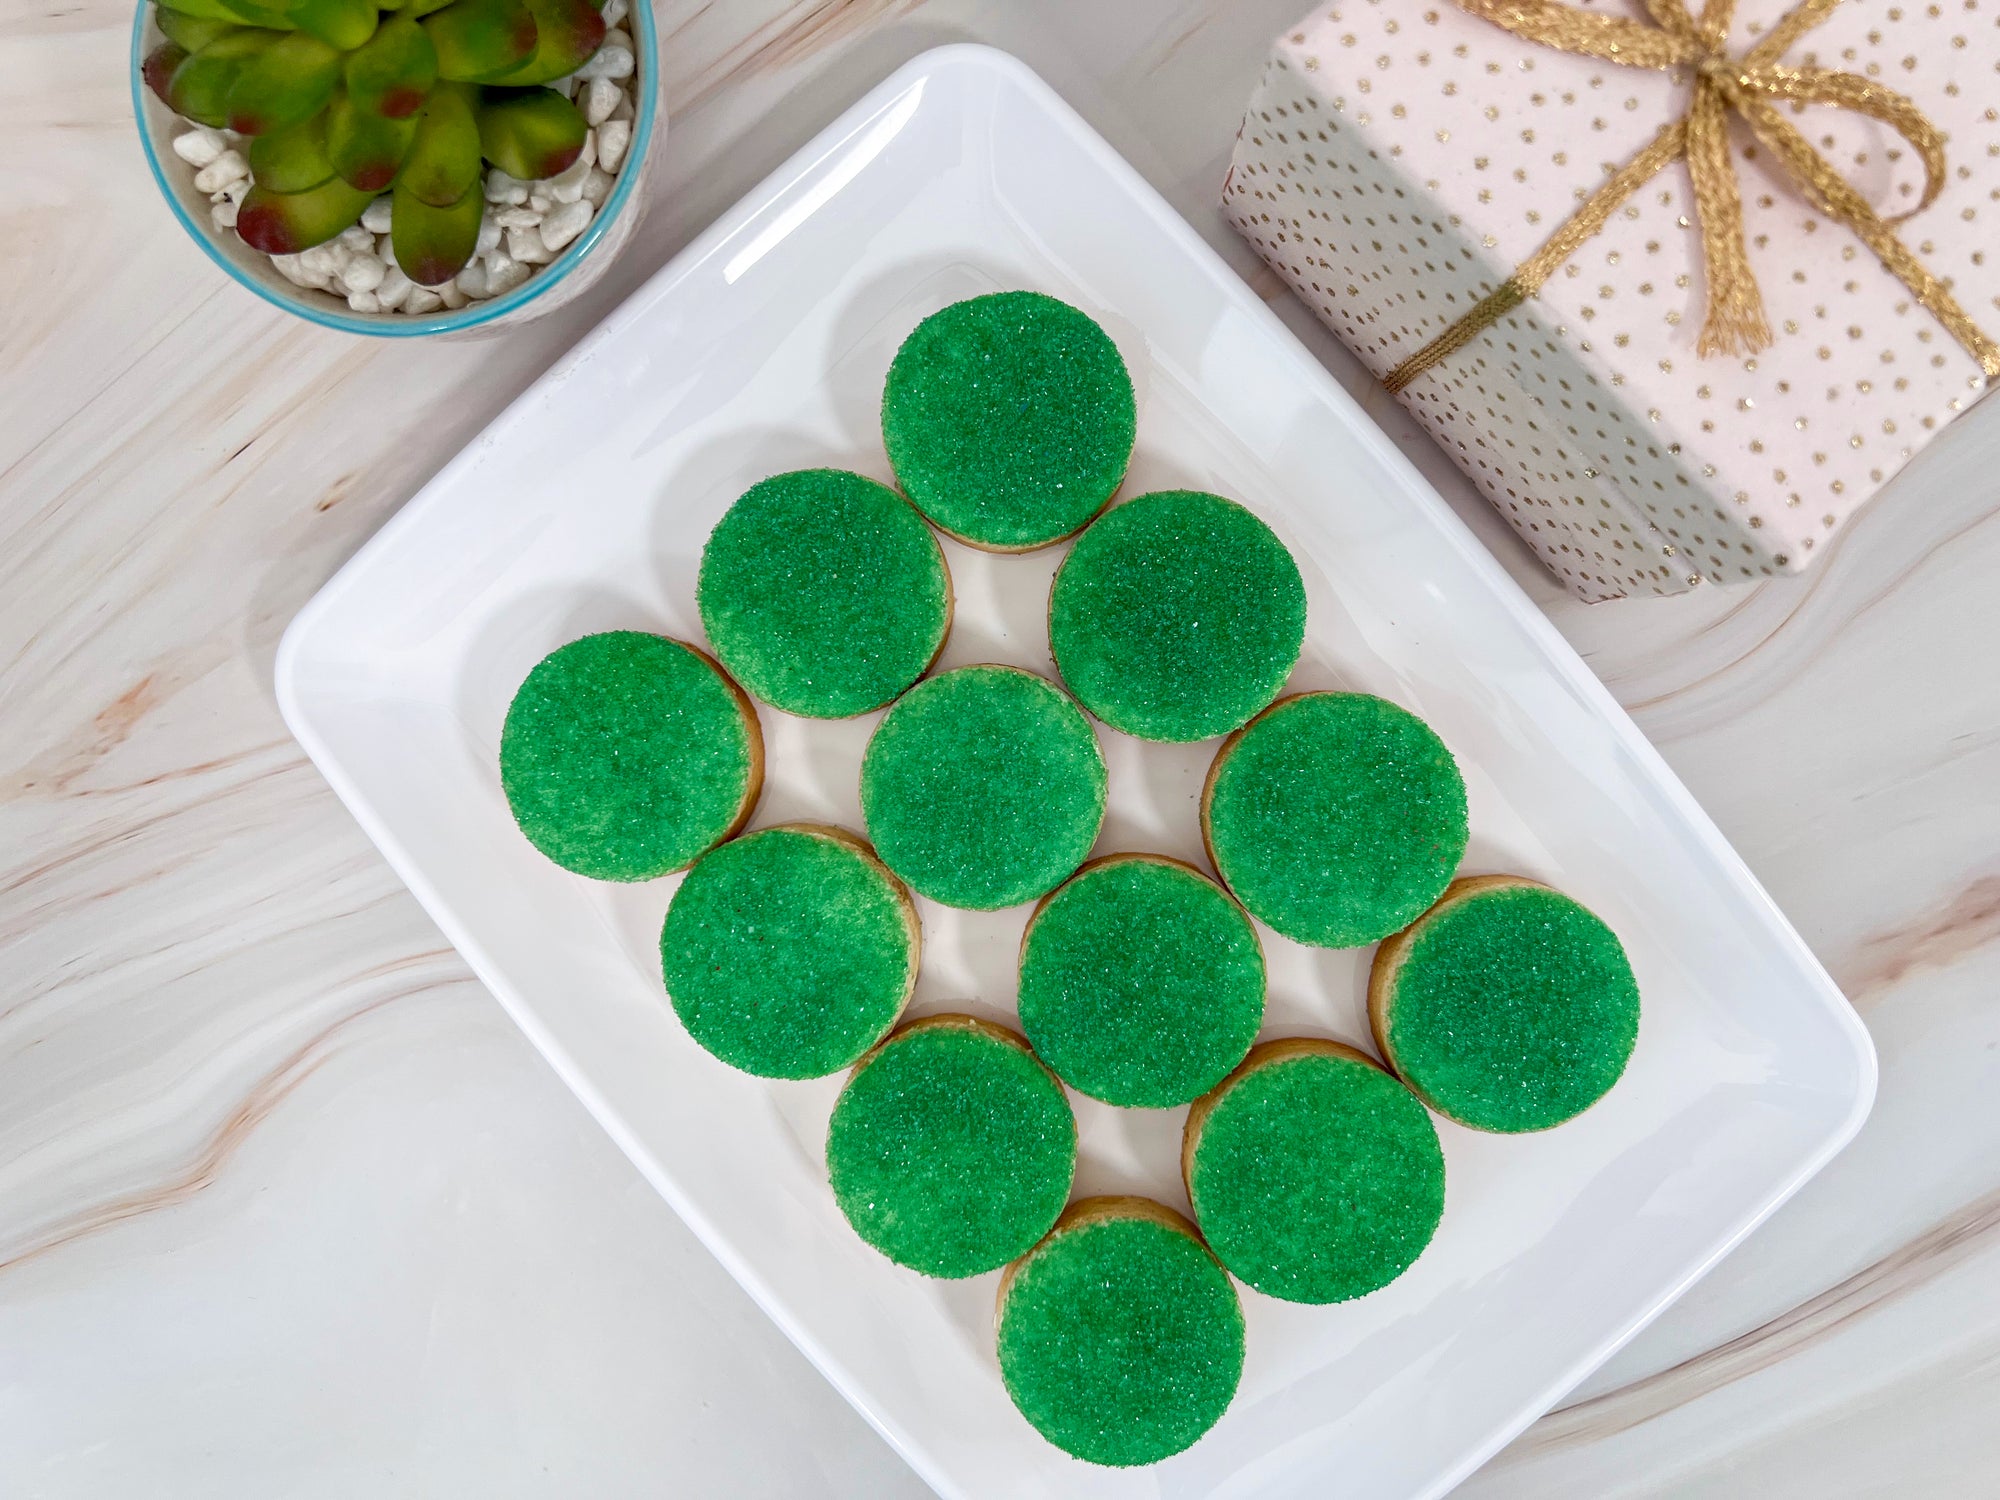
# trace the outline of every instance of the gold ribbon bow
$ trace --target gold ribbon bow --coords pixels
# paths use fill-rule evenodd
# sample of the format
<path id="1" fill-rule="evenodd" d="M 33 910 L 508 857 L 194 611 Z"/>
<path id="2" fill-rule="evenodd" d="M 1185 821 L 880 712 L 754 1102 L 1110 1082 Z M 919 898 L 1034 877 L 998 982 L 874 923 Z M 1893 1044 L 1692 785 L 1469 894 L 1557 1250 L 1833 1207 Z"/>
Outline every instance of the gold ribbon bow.
<path id="1" fill-rule="evenodd" d="M 1727 116 L 1739 115 L 1809 202 L 1853 231 L 1991 377 L 2000 376 L 2000 352 L 1889 227 L 1910 214 L 1884 220 L 1782 115 L 1771 101 L 1788 100 L 1853 110 L 1889 125 L 1917 151 L 1925 169 L 1925 190 L 1912 214 L 1930 206 L 1946 182 L 1943 136 L 1907 97 L 1855 74 L 1781 64 L 1778 59 L 1803 35 L 1828 17 L 1840 0 L 1802 0 L 1740 59 L 1724 52 L 1735 0 L 1706 0 L 1697 20 L 1680 0 L 1643 0 L 1656 25 L 1547 0 L 1453 0 L 1461 9 L 1533 42 L 1620 65 L 1658 70 L 1691 69 L 1694 83 L 1688 109 L 1619 170 L 1539 249 L 1469 312 L 1391 372 L 1385 383 L 1395 393 L 1535 294 L 1605 223 L 1623 202 L 1670 163 L 1685 157 L 1692 181 L 1707 281 L 1707 304 L 1698 353 L 1757 352 L 1772 341 L 1760 292 L 1745 249 L 1741 197 L 1728 146 Z"/>

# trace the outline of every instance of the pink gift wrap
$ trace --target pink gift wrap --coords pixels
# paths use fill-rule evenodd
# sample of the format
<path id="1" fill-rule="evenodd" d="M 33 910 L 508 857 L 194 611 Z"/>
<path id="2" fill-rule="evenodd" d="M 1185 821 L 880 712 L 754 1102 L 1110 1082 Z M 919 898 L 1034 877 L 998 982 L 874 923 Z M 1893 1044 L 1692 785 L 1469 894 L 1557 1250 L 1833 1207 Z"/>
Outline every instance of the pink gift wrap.
<path id="1" fill-rule="evenodd" d="M 1545 561 L 1583 599 L 1655 594 L 1806 569 L 1854 510 L 1987 386 L 1979 365 L 1842 224 L 1814 211 L 1740 121 L 1731 120 L 1731 149 L 1743 197 L 1746 244 L 1775 340 L 1757 355 L 1697 356 L 1705 280 L 1687 165 L 1676 161 L 1648 183 L 1529 301 L 1403 390 L 1401 399 Z M 1230 221 L 1378 376 L 1392 371 L 1509 275 L 1614 171 L 1688 108 L 1688 78 L 1571 55 L 1518 37 L 1443 0 L 1339 0 L 1280 40 L 1244 120 L 1223 197 Z M 1946 136 L 1948 184 L 1932 207 L 1897 227 L 1899 235 L 1990 337 L 2000 320 L 2000 0 L 1845 1 L 1784 60 L 1861 74 L 1906 94 Z M 1919 157 L 1888 127 L 1844 109 L 1788 106 L 1786 116 L 1884 216 L 1915 206 L 1924 185 Z M 1780 0 L 1742 0 L 1729 47 L 1738 55 L 1790 7 Z M 1641 8 L 1603 0 L 1595 8 L 1644 19 Z"/>

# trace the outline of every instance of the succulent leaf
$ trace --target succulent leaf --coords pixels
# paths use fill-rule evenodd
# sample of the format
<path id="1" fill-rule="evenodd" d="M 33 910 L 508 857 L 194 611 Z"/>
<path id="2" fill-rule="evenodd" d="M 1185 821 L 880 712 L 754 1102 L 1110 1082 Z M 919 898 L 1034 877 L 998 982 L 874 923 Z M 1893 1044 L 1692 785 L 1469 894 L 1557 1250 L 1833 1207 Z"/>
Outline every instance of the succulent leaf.
<path id="1" fill-rule="evenodd" d="M 455 0 L 404 0 L 403 12 L 413 18 L 421 18 L 443 9 Z"/>
<path id="2" fill-rule="evenodd" d="M 275 40 L 243 68 L 230 89 L 227 102 L 228 126 L 243 134 L 256 135 L 302 121 L 326 108 L 341 77 L 343 54 L 315 36 L 296 31 Z"/>
<path id="3" fill-rule="evenodd" d="M 142 79 L 150 90 L 164 103 L 172 107 L 169 91 L 172 76 L 189 55 L 186 48 L 169 40 L 161 43 L 152 50 L 143 61 L 141 69 Z"/>
<path id="4" fill-rule="evenodd" d="M 472 100 L 475 91 L 461 85 L 441 83 L 433 90 L 417 122 L 417 132 L 397 183 L 398 197 L 408 194 L 434 207 L 447 207 L 460 199 L 481 180 L 481 142 Z"/>
<path id="5" fill-rule="evenodd" d="M 523 89 L 488 89 L 478 112 L 480 144 L 485 158 L 514 177 L 530 180 L 556 175 L 574 163 L 581 152 L 588 129 L 584 116 L 569 100 L 553 90 L 538 87 Z"/>
<path id="6" fill-rule="evenodd" d="M 421 108 L 437 79 L 437 54 L 428 34 L 408 16 L 393 14 L 385 18 L 371 39 L 347 58 L 344 71 L 347 92 L 358 106 L 394 120 L 413 116 Z"/>
<path id="7" fill-rule="evenodd" d="M 436 47 L 440 77 L 457 81 L 492 82 L 524 66 L 535 56 L 539 31 L 533 14 L 522 0 L 456 0 L 450 5 L 427 16 L 421 23 Z"/>
<path id="8" fill-rule="evenodd" d="M 175 0 L 171 6 L 159 6 L 155 8 L 162 12 L 169 9 L 181 15 L 204 19 L 223 21 L 231 25 L 245 25 L 245 18 L 219 0 Z"/>
<path id="9" fill-rule="evenodd" d="M 392 249 L 399 267 L 414 281 L 430 287 L 451 279 L 473 258 L 484 211 L 484 198 L 476 181 L 456 202 L 445 206 L 429 204 L 399 183 L 392 195 L 391 232 Z"/>
<path id="10" fill-rule="evenodd" d="M 227 124 L 229 96 L 242 73 L 282 34 L 255 28 L 238 28 L 210 43 L 207 47 L 186 57 L 171 73 L 164 98 L 175 111 L 202 124 L 219 127 Z"/>
<path id="11" fill-rule="evenodd" d="M 588 0 L 524 0 L 537 24 L 538 37 L 536 53 L 525 66 L 504 76 L 506 85 L 543 85 L 574 72 L 601 47 L 608 30 L 597 7 Z"/>
<path id="12" fill-rule="evenodd" d="M 353 187 L 336 175 L 316 187 L 298 193 L 278 194 L 260 182 L 253 186 L 240 204 L 236 228 L 240 238 L 254 249 L 270 254 L 295 254 L 329 240 L 357 222 L 375 194 Z"/>
<path id="13" fill-rule="evenodd" d="M 295 27 L 287 12 L 289 5 L 282 0 L 225 0 L 215 0 L 219 9 L 233 16 L 241 23 L 276 30 L 289 30 Z"/>
<path id="14" fill-rule="evenodd" d="M 358 107 L 349 95 L 337 94 L 325 112 L 327 155 L 337 174 L 353 186 L 376 194 L 389 186 L 406 157 L 418 128 L 415 119 L 391 119 Z"/>
<path id="15" fill-rule="evenodd" d="M 289 12 L 297 28 L 317 37 L 343 52 L 349 52 L 365 44 L 376 30 L 380 12 L 373 0 L 296 0 Z"/>
<path id="16" fill-rule="evenodd" d="M 229 32 L 239 28 L 240 23 L 232 18 L 226 20 L 186 13 L 165 7 L 156 7 L 155 21 L 164 37 L 191 53 L 200 50 Z"/>
<path id="17" fill-rule="evenodd" d="M 246 155 L 255 182 L 279 194 L 297 193 L 318 186 L 336 174 L 327 153 L 325 116 L 315 116 L 297 124 L 252 138 Z"/>

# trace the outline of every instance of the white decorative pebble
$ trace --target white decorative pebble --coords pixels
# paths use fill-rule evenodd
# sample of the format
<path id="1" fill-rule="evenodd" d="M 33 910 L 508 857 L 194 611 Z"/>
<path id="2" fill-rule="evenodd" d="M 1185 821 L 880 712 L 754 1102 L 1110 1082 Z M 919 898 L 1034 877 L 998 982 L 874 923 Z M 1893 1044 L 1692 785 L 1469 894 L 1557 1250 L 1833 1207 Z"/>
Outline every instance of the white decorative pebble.
<path id="1" fill-rule="evenodd" d="M 223 191 L 223 195 L 230 203 L 239 205 L 250 190 L 253 184 L 248 176 L 233 183 Z"/>
<path id="2" fill-rule="evenodd" d="M 384 280 L 386 273 L 384 263 L 373 254 L 371 237 L 369 252 L 354 253 L 341 269 L 340 280 L 350 293 L 373 292 Z"/>
<path id="3" fill-rule="evenodd" d="M 363 212 L 359 224 L 372 235 L 381 235 L 390 232 L 392 216 L 392 198 L 385 194 L 374 199 Z"/>
<path id="4" fill-rule="evenodd" d="M 394 310 L 402 306 L 415 285 L 399 266 L 391 264 L 386 267 L 382 279 L 374 289 L 374 293 L 383 310 Z"/>
<path id="5" fill-rule="evenodd" d="M 597 144 L 598 164 L 607 172 L 617 171 L 630 145 L 632 128 L 630 122 L 612 119 L 597 130 Z"/>
<path id="6" fill-rule="evenodd" d="M 374 253 L 386 264 L 395 264 L 395 259 L 392 235 L 384 234 L 376 239 Z"/>
<path id="7" fill-rule="evenodd" d="M 528 207 L 539 214 L 545 214 L 554 204 L 554 200 L 544 189 L 544 185 L 538 184 L 536 189 L 529 197 L 527 201 Z"/>
<path id="8" fill-rule="evenodd" d="M 539 223 L 542 216 L 540 212 L 528 207 L 509 207 L 498 210 L 494 216 L 497 223 L 504 229 L 518 229 L 535 227 Z"/>
<path id="9" fill-rule="evenodd" d="M 587 124 L 593 127 L 600 125 L 611 116 L 623 93 L 617 82 L 608 78 L 595 78 L 586 84 L 582 108 Z"/>
<path id="10" fill-rule="evenodd" d="M 585 181 L 582 198 L 594 207 L 602 207 L 611 192 L 614 180 L 611 176 L 600 168 L 594 166 Z"/>
<path id="11" fill-rule="evenodd" d="M 492 210 L 488 209 L 483 216 L 476 243 L 475 255 L 484 255 L 496 248 L 500 243 L 502 231 Z"/>
<path id="12" fill-rule="evenodd" d="M 463 268 L 449 285 L 466 298 L 482 298 L 489 295 L 487 268 L 482 260 L 474 259 Z"/>
<path id="13" fill-rule="evenodd" d="M 620 100 L 610 116 L 611 120 L 621 120 L 630 121 L 635 118 L 635 111 L 633 101 L 629 93 L 621 94 Z"/>
<path id="14" fill-rule="evenodd" d="M 347 297 L 348 306 L 354 311 L 368 313 L 380 312 L 382 308 L 380 301 L 372 291 L 351 291 Z"/>
<path id="15" fill-rule="evenodd" d="M 543 185 L 546 194 L 558 204 L 572 203 L 581 198 L 583 185 L 594 164 L 594 155 L 586 151 L 571 167 L 545 181 Z"/>
<path id="16" fill-rule="evenodd" d="M 531 273 L 530 268 L 502 252 L 496 251 L 486 257 L 488 296 L 498 296 L 524 283 Z"/>
<path id="17" fill-rule="evenodd" d="M 580 200 L 561 204 L 543 219 L 539 232 L 543 244 L 552 252 L 559 251 L 577 237 L 588 225 L 594 213 L 594 208 L 588 201 Z"/>
<path id="18" fill-rule="evenodd" d="M 423 314 L 435 311 L 443 304 L 443 300 L 437 292 L 413 283 L 410 290 L 402 303 L 401 310 L 410 314 Z"/>
<path id="19" fill-rule="evenodd" d="M 208 167 L 229 147 L 221 132 L 204 126 L 197 126 L 187 132 L 175 137 L 171 144 L 175 154 L 197 170 Z"/>
<path id="20" fill-rule="evenodd" d="M 306 288 L 324 290 L 329 289 L 331 282 L 327 276 L 311 272 L 301 264 L 302 256 L 273 256 L 271 260 L 280 273 L 295 284 Z"/>
<path id="21" fill-rule="evenodd" d="M 608 41 L 577 70 L 576 77 L 585 80 L 626 78 L 633 74 L 635 67 L 634 53 L 625 46 Z"/>
<path id="22" fill-rule="evenodd" d="M 636 54 L 636 45 L 629 31 L 616 23 L 606 22 L 608 29 L 602 45 L 616 46 L 621 47 Z"/>
<path id="23" fill-rule="evenodd" d="M 489 170 L 485 181 L 484 195 L 487 201 L 498 204 L 518 205 L 526 202 L 530 191 L 526 183 L 513 177 L 496 167 Z"/>
<path id="24" fill-rule="evenodd" d="M 623 21 L 629 12 L 629 0 L 606 0 L 601 12 L 602 18 L 607 28 L 616 27 Z"/>
<path id="25" fill-rule="evenodd" d="M 509 228 L 506 235 L 505 248 L 506 254 L 518 262 L 530 265 L 544 264 L 553 259 L 553 253 L 544 242 L 538 228 L 532 225 L 524 227 Z"/>
<path id="26" fill-rule="evenodd" d="M 302 267 L 308 274 L 321 277 L 330 277 L 338 274 L 347 257 L 347 248 L 337 238 L 312 247 L 302 252 L 299 259 Z"/>
<path id="27" fill-rule="evenodd" d="M 464 291 L 457 286 L 456 279 L 430 289 L 439 299 L 443 306 L 449 309 L 456 310 L 465 307 L 470 299 Z"/>
<path id="28" fill-rule="evenodd" d="M 248 163 L 241 153 L 231 149 L 225 149 L 195 175 L 194 184 L 197 190 L 205 194 L 216 194 L 232 183 L 249 175 Z"/>
<path id="29" fill-rule="evenodd" d="M 211 219 L 217 230 L 223 230 L 233 228 L 237 220 L 239 206 L 233 201 L 226 198 L 211 205 Z"/>

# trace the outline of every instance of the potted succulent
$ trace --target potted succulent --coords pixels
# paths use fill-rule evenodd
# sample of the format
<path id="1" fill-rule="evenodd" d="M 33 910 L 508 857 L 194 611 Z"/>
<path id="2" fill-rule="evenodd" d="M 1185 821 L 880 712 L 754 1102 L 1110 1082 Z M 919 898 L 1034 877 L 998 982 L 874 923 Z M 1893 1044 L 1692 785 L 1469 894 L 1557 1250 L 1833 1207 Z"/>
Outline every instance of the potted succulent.
<path id="1" fill-rule="evenodd" d="M 439 332 L 515 314 L 566 278 L 577 289 L 572 265 L 594 251 L 600 267 L 616 249 L 603 232 L 632 194 L 653 120 L 651 15 L 628 12 L 628 0 L 155 0 L 142 6 L 135 38 L 142 130 L 156 175 L 189 229 L 220 262 L 259 292 L 318 321 L 367 332 Z"/>

